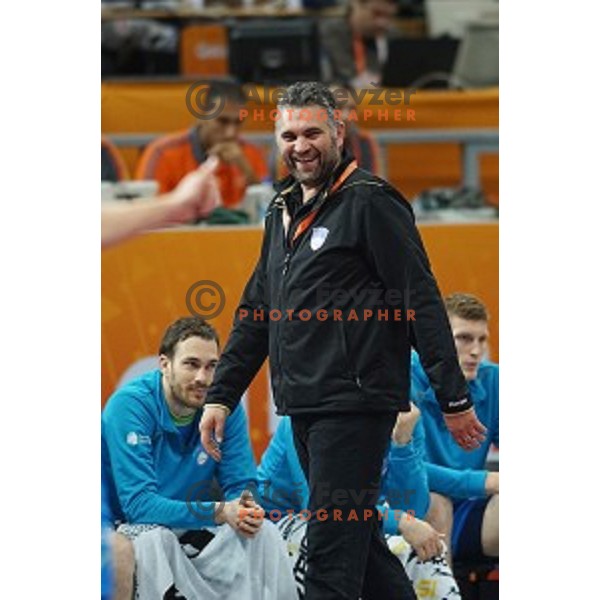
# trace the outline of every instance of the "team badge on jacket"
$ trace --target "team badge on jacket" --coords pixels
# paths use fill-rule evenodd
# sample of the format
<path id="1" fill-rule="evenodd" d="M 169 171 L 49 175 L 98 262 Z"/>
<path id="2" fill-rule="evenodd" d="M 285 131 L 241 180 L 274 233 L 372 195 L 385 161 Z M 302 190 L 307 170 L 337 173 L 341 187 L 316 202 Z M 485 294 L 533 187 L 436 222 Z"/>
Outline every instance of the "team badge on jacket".
<path id="1" fill-rule="evenodd" d="M 313 251 L 315 251 L 322 247 L 326 239 L 329 232 L 328 228 L 322 227 L 316 227 L 312 230 L 312 234 L 310 242 L 310 246 Z"/>

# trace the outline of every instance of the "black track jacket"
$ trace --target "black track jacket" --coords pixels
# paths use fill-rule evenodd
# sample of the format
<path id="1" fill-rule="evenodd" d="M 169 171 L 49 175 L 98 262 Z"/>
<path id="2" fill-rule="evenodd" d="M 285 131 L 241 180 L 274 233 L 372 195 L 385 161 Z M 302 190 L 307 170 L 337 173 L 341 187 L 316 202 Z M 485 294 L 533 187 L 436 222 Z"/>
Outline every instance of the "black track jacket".
<path id="1" fill-rule="evenodd" d="M 289 176 L 268 208 L 260 257 L 237 310 L 234 325 L 208 393 L 207 404 L 220 403 L 233 410 L 268 355 L 272 387 L 278 414 L 409 411 L 411 344 L 416 349 L 444 413 L 461 413 L 472 406 L 457 356 L 446 312 L 409 204 L 389 183 L 357 167 L 351 157 L 345 157 L 324 189 L 303 207 L 300 186 Z M 410 321 L 408 310 L 415 311 Z"/>

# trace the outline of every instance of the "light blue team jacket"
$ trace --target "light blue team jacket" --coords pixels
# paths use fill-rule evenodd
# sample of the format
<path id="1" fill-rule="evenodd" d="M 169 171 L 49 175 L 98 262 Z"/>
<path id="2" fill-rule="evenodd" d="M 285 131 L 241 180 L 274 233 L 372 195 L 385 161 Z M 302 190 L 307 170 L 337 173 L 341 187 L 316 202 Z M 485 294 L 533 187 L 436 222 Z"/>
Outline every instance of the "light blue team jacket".
<path id="1" fill-rule="evenodd" d="M 284 514 L 290 509 L 297 513 L 308 508 L 309 489 L 294 444 L 290 417 L 282 417 L 258 468 L 259 490 L 263 506 L 267 512 L 278 511 Z M 383 464 L 381 497 L 378 508 L 384 516 L 382 520 L 385 533 L 394 534 L 398 532 L 398 516 L 393 510 L 414 511 L 415 516 L 423 518 L 429 508 L 429 494 L 423 460 L 416 450 L 424 444 L 413 438 L 411 442 L 405 446 L 397 446 L 392 443 Z M 382 503 L 385 499 L 391 509 L 386 511 Z"/>
<path id="2" fill-rule="evenodd" d="M 491 443 L 499 448 L 499 365 L 486 360 L 482 361 L 479 367 L 476 379 L 469 382 L 469 389 L 476 413 L 479 419 L 488 429 L 486 440 L 479 448 L 471 451 L 465 451 L 458 446 L 447 429 L 433 391 L 417 354 L 413 352 L 411 358 L 411 400 L 421 409 L 421 416 L 415 428 L 415 439 L 423 440 L 424 446 L 422 452 L 427 462 L 426 466 L 429 487 L 431 491 L 438 492 L 455 499 L 486 496 L 485 483 L 487 472 L 484 468 Z M 417 433 L 424 430 L 424 435 Z"/>
<path id="3" fill-rule="evenodd" d="M 222 458 L 220 463 L 215 462 L 201 447 L 198 425 L 202 411 L 198 411 L 188 440 L 184 440 L 180 432 L 173 422 L 163 393 L 160 370 L 155 370 L 130 382 L 115 392 L 109 400 L 102 414 L 102 478 L 107 490 L 112 519 L 132 523 L 151 523 L 173 528 L 195 529 L 214 524 L 214 502 L 209 502 L 213 478 L 217 479 L 226 500 L 238 497 L 245 489 L 256 489 L 256 467 L 250 444 L 246 415 L 240 404 L 227 419 L 221 448 Z"/>

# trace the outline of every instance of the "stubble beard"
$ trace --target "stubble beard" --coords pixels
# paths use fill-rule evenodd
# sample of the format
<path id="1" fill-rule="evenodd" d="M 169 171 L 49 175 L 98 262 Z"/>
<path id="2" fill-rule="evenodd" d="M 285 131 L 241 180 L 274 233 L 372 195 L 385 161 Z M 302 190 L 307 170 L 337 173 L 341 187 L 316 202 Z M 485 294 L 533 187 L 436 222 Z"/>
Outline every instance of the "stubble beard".
<path id="1" fill-rule="evenodd" d="M 319 187 L 325 183 L 338 164 L 340 159 L 340 154 L 334 140 L 326 153 L 319 153 L 320 162 L 316 170 L 310 173 L 304 173 L 297 168 L 294 160 L 290 157 L 286 157 L 285 162 L 290 172 L 295 179 L 304 186 L 314 188 Z"/>

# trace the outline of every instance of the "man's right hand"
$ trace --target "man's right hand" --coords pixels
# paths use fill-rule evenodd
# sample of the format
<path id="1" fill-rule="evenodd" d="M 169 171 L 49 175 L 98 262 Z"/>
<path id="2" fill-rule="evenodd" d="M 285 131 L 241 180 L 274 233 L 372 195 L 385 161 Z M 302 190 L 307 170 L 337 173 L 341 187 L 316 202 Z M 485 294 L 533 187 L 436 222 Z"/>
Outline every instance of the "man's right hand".
<path id="1" fill-rule="evenodd" d="M 479 421 L 473 407 L 467 411 L 457 414 L 444 414 L 444 419 L 447 427 L 457 444 L 465 450 L 472 450 L 478 448 L 485 439 L 487 430 L 485 426 Z"/>
<path id="2" fill-rule="evenodd" d="M 225 423 L 227 416 L 227 410 L 223 407 L 216 405 L 208 405 L 204 407 L 201 421 L 199 426 L 201 438 L 201 443 L 206 452 L 216 461 L 220 463 L 221 457 L 221 453 L 219 447 L 223 439 Z"/>

